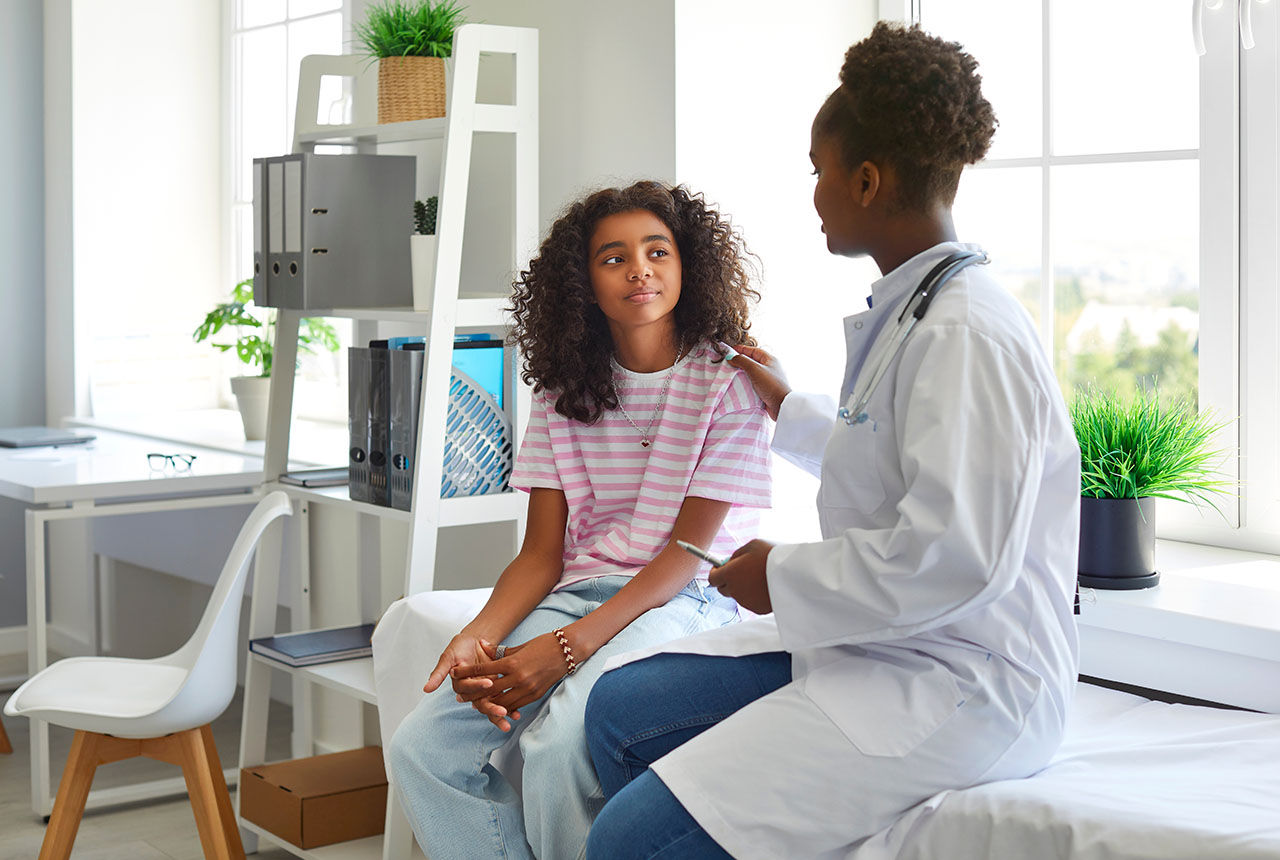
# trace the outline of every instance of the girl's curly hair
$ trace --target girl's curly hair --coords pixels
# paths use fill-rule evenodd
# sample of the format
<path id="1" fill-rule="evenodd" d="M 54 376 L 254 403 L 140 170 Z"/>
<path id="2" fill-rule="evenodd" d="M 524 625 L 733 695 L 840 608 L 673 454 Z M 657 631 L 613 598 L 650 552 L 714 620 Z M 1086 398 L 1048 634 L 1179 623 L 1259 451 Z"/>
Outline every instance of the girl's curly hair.
<path id="1" fill-rule="evenodd" d="M 590 240 L 599 222 L 610 215 L 642 210 L 652 213 L 671 230 L 682 264 L 682 291 L 674 312 L 676 330 L 687 347 L 707 340 L 724 357 L 720 343 L 755 345 L 749 333 L 748 301 L 760 299 L 749 278 L 753 257 L 730 221 L 685 187 L 641 180 L 628 187 L 602 189 L 571 205 L 552 226 L 537 255 L 514 282 L 512 342 L 522 351 L 522 380 L 538 389 L 556 392 L 556 412 L 583 423 L 594 423 L 604 411 L 618 408 L 611 364 L 614 346 L 606 318 L 594 300 L 589 271 Z"/>
<path id="2" fill-rule="evenodd" d="M 879 21 L 870 36 L 849 48 L 840 74 L 841 86 L 831 94 L 814 120 L 817 134 L 833 135 L 839 143 L 845 167 L 852 168 L 864 160 L 882 160 L 894 166 L 902 180 L 902 208 L 921 210 L 937 204 L 952 205 L 963 167 L 984 158 L 998 123 L 991 105 L 982 95 L 977 61 L 958 44 L 932 36 L 915 25 L 908 28 Z"/>

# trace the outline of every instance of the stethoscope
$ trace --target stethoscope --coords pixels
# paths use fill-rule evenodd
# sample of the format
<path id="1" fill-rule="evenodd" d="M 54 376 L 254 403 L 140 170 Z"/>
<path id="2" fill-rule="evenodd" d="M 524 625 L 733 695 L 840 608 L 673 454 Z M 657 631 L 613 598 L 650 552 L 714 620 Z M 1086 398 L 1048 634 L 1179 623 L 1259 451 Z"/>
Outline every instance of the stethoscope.
<path id="1" fill-rule="evenodd" d="M 986 255 L 980 252 L 965 251 L 951 254 L 928 273 L 911 295 L 898 318 L 897 327 L 867 383 L 859 391 L 856 387 L 851 396 L 853 403 L 852 407 L 841 407 L 836 415 L 847 425 L 851 426 L 868 421 L 868 416 L 865 410 L 877 387 L 892 361 L 896 358 L 908 336 L 918 322 L 924 317 L 933 298 L 941 287 L 958 272 L 970 265 L 989 261 Z"/>

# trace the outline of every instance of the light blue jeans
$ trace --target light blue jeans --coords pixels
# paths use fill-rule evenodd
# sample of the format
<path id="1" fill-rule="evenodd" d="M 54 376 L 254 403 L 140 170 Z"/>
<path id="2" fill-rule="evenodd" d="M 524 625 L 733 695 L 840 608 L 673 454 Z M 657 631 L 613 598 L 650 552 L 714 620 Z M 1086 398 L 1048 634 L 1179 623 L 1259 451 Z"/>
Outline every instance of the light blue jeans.
<path id="1" fill-rule="evenodd" d="M 521 708 L 522 719 L 514 740 L 523 758 L 522 788 L 519 793 L 490 762 L 491 754 L 513 740 L 467 703 L 458 703 L 449 681 L 424 698 L 394 733 L 387 757 L 398 793 L 420 845 L 432 860 L 539 857 L 543 860 L 575 860 L 582 857 L 591 823 L 605 801 L 586 744 L 583 716 L 589 692 L 611 656 L 730 623 L 737 618 L 737 604 L 696 580 L 664 605 L 644 613 L 540 699 Z M 516 645 L 566 625 L 592 612 L 625 585 L 629 578 L 609 575 L 577 583 L 547 596 L 504 641 Z"/>

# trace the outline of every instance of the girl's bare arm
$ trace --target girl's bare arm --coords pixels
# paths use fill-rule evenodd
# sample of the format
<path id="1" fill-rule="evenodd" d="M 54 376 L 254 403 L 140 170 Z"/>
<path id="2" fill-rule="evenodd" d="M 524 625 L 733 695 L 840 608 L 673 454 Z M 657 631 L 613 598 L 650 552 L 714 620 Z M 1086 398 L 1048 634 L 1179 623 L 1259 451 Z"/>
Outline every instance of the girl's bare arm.
<path id="1" fill-rule="evenodd" d="M 499 643 L 547 596 L 562 574 L 564 541 L 568 510 L 564 493 L 558 489 L 534 488 L 530 493 L 525 537 L 519 554 L 503 571 L 484 607 L 453 639 L 441 655 L 424 688 L 428 692 L 435 691 L 455 666 L 470 665 L 488 660 L 479 642 Z M 478 681 L 461 686 L 455 681 L 455 690 L 461 694 L 489 687 Z"/>

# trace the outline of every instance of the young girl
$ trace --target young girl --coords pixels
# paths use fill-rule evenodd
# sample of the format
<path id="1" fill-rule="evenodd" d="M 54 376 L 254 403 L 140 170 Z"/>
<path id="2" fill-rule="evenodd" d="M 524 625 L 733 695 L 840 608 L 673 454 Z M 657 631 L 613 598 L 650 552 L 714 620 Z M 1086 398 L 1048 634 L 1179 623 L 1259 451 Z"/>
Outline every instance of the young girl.
<path id="1" fill-rule="evenodd" d="M 513 338 L 524 354 L 523 379 L 535 388 L 529 424 L 510 484 L 530 493 L 526 535 L 520 553 L 501 575 L 486 606 L 446 647 L 424 688 L 428 694 L 400 727 L 390 743 L 390 767 L 419 842 L 431 858 L 529 857 L 562 860 L 581 857 L 592 818 L 603 800 L 583 734 L 583 708 L 608 656 L 730 623 L 737 618 L 737 606 L 705 584 L 708 566 L 676 546 L 679 539 L 722 553 L 741 544 L 755 528 L 755 510 L 771 503 L 766 413 L 745 375 L 724 361 L 728 343 L 748 343 L 748 300 L 758 297 L 748 282 L 743 244 L 726 219 L 686 189 L 647 181 L 595 193 L 567 209 L 515 285 Z M 491 753 L 516 741 L 523 758 L 521 797 L 490 763 Z"/>

